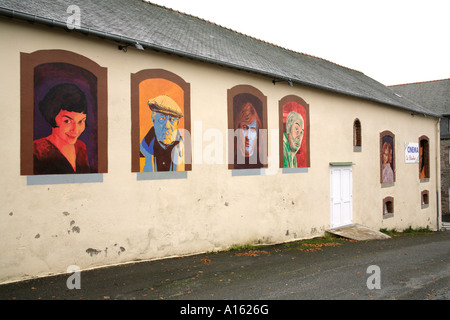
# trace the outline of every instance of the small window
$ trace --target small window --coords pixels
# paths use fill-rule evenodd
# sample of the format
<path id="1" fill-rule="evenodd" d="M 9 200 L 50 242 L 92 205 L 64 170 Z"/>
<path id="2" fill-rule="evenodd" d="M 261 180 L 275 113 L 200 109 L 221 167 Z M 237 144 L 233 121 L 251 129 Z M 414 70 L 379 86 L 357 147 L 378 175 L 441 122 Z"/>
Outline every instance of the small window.
<path id="1" fill-rule="evenodd" d="M 420 179 L 429 179 L 430 177 L 430 171 L 429 150 L 429 139 L 425 136 L 423 136 L 419 138 L 419 175 Z"/>
<path id="2" fill-rule="evenodd" d="M 353 143 L 354 151 L 356 152 L 360 152 L 362 146 L 361 123 L 359 119 L 355 119 L 354 121 L 353 128 Z"/>
<path id="3" fill-rule="evenodd" d="M 393 217 L 394 211 L 394 201 L 393 197 L 387 197 L 383 199 L 383 216 L 384 220 L 386 218 Z"/>
<path id="4" fill-rule="evenodd" d="M 427 208 L 429 205 L 429 194 L 428 190 L 425 190 L 421 192 L 421 206 L 422 210 L 423 208 Z"/>

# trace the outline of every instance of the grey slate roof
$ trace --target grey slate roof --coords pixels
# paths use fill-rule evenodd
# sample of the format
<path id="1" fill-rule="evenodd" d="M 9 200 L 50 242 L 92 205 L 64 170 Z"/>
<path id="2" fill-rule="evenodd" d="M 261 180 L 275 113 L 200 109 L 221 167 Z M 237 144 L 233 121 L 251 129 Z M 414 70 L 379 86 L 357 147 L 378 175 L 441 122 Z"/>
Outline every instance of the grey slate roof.
<path id="1" fill-rule="evenodd" d="M 435 113 L 408 99 L 396 96 L 391 89 L 358 71 L 347 68 L 322 59 L 288 50 L 253 38 L 204 20 L 140 0 L 0 0 L 0 15 L 57 26 L 65 28 L 68 16 L 67 9 L 69 5 L 77 5 L 81 10 L 81 28 L 77 31 L 118 41 L 133 43 L 137 41 L 145 47 L 189 57 L 208 62 L 264 75 L 271 79 L 282 79 L 325 90 L 381 103 L 419 113 L 436 116 Z"/>
<path id="2" fill-rule="evenodd" d="M 423 106 L 436 113 L 448 116 L 450 115 L 450 79 L 442 79 L 444 80 L 439 80 L 415 83 L 391 86 L 390 87 L 396 92 L 417 102 Z"/>

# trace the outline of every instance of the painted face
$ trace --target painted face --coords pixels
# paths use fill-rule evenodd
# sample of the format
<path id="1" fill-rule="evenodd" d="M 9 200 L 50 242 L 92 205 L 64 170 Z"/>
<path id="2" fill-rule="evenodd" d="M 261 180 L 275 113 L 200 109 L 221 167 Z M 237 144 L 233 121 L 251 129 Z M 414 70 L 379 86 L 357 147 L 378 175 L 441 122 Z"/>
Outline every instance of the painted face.
<path id="1" fill-rule="evenodd" d="M 72 112 L 64 110 L 61 110 L 55 118 L 56 126 L 53 130 L 53 132 L 58 139 L 68 144 L 75 144 L 78 138 L 83 132 L 85 129 L 86 114 L 77 112 Z"/>
<path id="2" fill-rule="evenodd" d="M 152 118 L 155 130 L 156 137 L 161 146 L 165 148 L 175 142 L 176 138 L 179 121 L 180 120 L 176 117 L 157 112 L 152 112 Z"/>
<path id="3" fill-rule="evenodd" d="M 383 145 L 383 151 L 382 155 L 383 165 L 392 162 L 392 150 L 387 142 L 386 141 Z"/>
<path id="4" fill-rule="evenodd" d="M 295 153 L 298 151 L 301 145 L 303 137 L 304 131 L 304 127 L 302 119 L 298 119 L 300 120 L 294 122 L 289 133 L 288 134 L 288 138 L 291 150 Z"/>
<path id="5" fill-rule="evenodd" d="M 239 136 L 238 134 L 239 142 L 239 149 L 242 155 L 246 157 L 251 157 L 254 153 L 257 143 L 257 129 L 258 131 L 256 120 L 248 124 L 242 122 L 239 128 Z"/>
<path id="6" fill-rule="evenodd" d="M 383 153 L 383 163 L 385 164 L 390 163 L 390 153 L 388 149 L 389 148 L 386 148 Z"/>

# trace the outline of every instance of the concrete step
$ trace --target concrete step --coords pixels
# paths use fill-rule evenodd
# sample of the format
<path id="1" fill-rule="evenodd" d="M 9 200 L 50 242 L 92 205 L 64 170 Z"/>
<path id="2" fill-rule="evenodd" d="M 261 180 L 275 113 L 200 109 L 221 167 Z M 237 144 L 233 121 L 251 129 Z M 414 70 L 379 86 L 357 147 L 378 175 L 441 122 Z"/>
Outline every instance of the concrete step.
<path id="1" fill-rule="evenodd" d="M 336 235 L 354 240 L 362 241 L 367 240 L 371 240 L 390 239 L 391 237 L 381 232 L 374 230 L 362 225 L 356 224 L 352 224 L 350 225 L 344 226 L 327 230 L 327 232 Z"/>

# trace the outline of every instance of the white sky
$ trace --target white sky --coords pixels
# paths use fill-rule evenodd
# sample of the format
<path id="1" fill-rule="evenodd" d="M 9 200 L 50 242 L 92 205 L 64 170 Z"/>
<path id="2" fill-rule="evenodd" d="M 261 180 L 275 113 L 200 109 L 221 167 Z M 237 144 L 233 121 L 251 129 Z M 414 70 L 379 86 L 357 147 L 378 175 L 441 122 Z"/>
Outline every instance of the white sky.
<path id="1" fill-rule="evenodd" d="M 319 57 L 349 68 L 357 70 L 386 85 L 402 84 L 450 78 L 450 0 L 278 0 L 229 0 L 225 1 L 203 0 L 149 0 L 151 2 L 204 19 L 245 34 L 295 51 Z"/>

